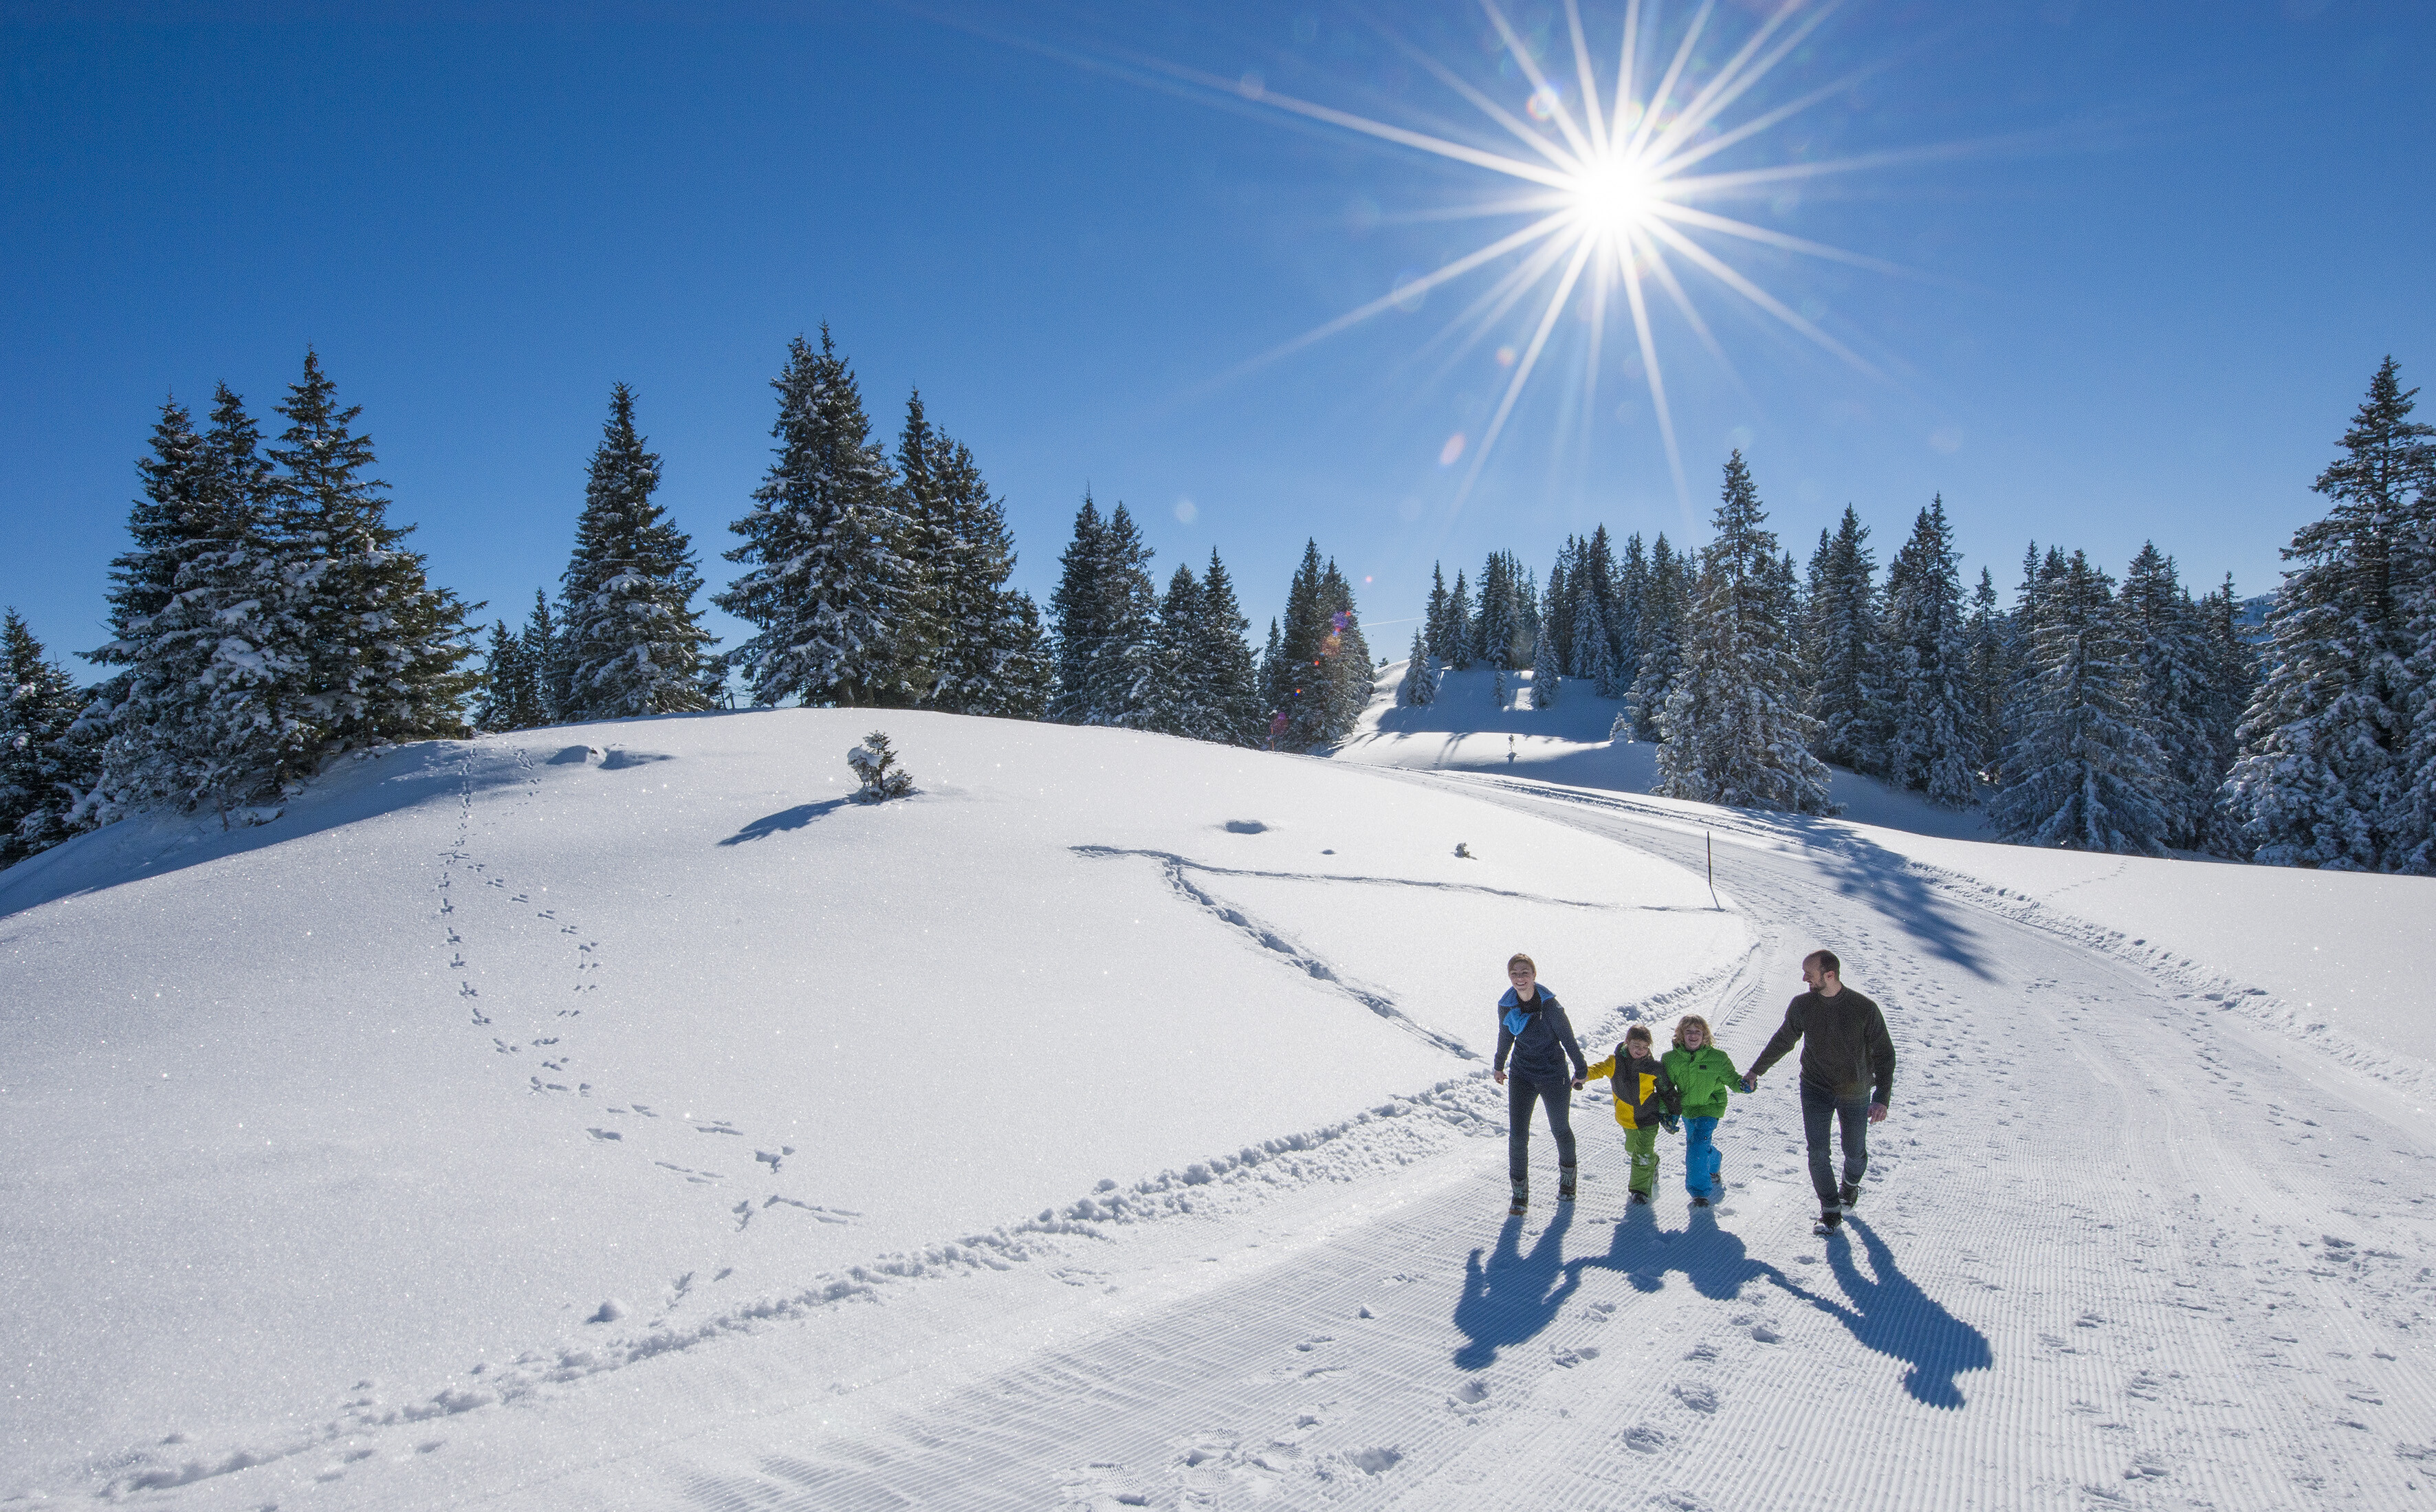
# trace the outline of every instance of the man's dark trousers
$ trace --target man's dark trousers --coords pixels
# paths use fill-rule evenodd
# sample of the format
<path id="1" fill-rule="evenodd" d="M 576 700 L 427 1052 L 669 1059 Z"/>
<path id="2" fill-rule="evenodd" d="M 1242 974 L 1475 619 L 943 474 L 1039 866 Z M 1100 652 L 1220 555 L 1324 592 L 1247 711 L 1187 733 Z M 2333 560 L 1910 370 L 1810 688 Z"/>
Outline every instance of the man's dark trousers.
<path id="1" fill-rule="evenodd" d="M 1831 1120 L 1839 1125 L 1843 1159 L 1842 1181 L 1857 1186 L 1867 1168 L 1867 1132 L 1870 1104 L 1868 1091 L 1852 1100 L 1839 1100 L 1832 1088 L 1817 1086 L 1804 1080 L 1799 1087 L 1811 1176 L 1822 1209 L 1839 1207 L 1839 1189 L 1828 1148 L 1828 1136 Z"/>

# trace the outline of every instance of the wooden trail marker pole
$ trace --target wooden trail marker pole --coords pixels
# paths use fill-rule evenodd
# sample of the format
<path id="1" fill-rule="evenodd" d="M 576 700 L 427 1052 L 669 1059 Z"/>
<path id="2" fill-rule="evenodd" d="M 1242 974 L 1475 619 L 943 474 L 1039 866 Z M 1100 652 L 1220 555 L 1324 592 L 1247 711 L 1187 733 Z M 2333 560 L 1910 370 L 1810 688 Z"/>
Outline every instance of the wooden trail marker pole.
<path id="1" fill-rule="evenodd" d="M 1713 906 L 1722 912 L 1722 906 L 1715 895 L 1714 881 L 1714 841 L 1712 832 L 1704 828 L 1704 843 L 1707 858 L 1707 878 L 1709 889 L 1712 893 Z"/>

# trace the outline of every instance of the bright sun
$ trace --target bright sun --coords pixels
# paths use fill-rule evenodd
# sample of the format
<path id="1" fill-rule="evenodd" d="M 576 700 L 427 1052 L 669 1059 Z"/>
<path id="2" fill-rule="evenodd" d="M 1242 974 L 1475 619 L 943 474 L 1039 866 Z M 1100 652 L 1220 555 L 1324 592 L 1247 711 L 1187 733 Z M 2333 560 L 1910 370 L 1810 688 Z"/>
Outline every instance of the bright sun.
<path id="1" fill-rule="evenodd" d="M 1502 189 L 1470 215 L 1531 217 L 1527 223 L 1245 364 L 1263 363 L 1395 307 L 1410 310 L 1428 290 L 1497 262 L 1508 266 L 1441 335 L 1461 356 L 1509 325 L 1516 307 L 1553 282 L 1526 346 L 1500 352 L 1514 370 L 1471 457 L 1459 496 L 1467 496 L 1575 293 L 1588 299 L 1588 348 L 1575 413 L 1592 413 L 1606 324 L 1618 308 L 1628 311 L 1638 363 L 1680 500 L 1690 501 L 1652 323 L 1651 305 L 1662 298 L 1719 361 L 1725 356 L 1679 274 L 1694 270 L 1863 372 L 1872 367 L 1810 319 L 1755 284 L 1709 243 L 1720 238 L 1895 272 L 1893 266 L 1718 213 L 1707 205 L 1777 195 L 1791 182 L 1894 162 L 1901 152 L 1721 168 L 1714 160 L 1846 89 L 1850 77 L 1731 122 L 1728 114 L 1836 8 L 1836 0 L 1778 0 L 1765 20 L 1710 68 L 1699 49 L 1717 0 L 1702 0 L 1667 57 L 1653 46 L 1657 0 L 1625 0 L 1614 70 L 1602 88 L 1577 0 L 1561 0 L 1562 29 L 1571 45 L 1570 68 L 1558 67 L 1554 48 L 1525 43 L 1496 0 L 1476 0 L 1531 93 L 1519 112 L 1373 17 L 1368 24 L 1411 62 L 1462 97 L 1508 141 L 1494 148 L 1421 131 L 1267 90 L 1253 75 L 1238 82 L 1176 68 L 1167 71 L 1282 111 L 1493 173 Z"/>

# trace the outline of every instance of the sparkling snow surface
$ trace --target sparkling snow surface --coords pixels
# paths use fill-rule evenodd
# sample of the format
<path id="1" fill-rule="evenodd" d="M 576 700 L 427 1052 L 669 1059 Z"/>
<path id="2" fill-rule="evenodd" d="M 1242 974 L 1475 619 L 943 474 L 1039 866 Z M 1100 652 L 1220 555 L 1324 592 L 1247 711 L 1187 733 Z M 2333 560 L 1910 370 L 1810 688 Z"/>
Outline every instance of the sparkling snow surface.
<path id="1" fill-rule="evenodd" d="M 846 1507 L 1897 1508 L 2423 1507 L 2436 1486 L 2436 1159 L 2420 965 L 2427 882 L 2083 857 L 1667 802 L 1589 783 L 1247 755 L 1145 736 L 913 715 L 786 712 L 633 721 L 407 750 L 345 767 L 262 830 L 118 826 L 0 876 L 0 1507 L 108 1501 L 184 1509 L 655 1508 L 803 1512 Z M 1528 1215 L 1505 1216 L 1504 1096 L 1480 1068 L 1504 955 L 1531 949 L 1598 1057 L 1627 1020 L 1704 1012 L 1738 1061 L 1754 1056 L 1819 944 L 1886 1009 L 1902 1061 L 1861 1206 L 1842 1235 L 1817 1239 L 1790 1065 L 1722 1121 L 1726 1203 L 1688 1208 L 1679 1141 L 1662 1138 L 1657 1204 L 1631 1208 L 1603 1083 L 1575 1097 L 1583 1197 L 1559 1207 L 1542 1129 Z M 876 723 L 891 732 L 924 794 L 872 810 L 846 804 L 844 753 Z"/>

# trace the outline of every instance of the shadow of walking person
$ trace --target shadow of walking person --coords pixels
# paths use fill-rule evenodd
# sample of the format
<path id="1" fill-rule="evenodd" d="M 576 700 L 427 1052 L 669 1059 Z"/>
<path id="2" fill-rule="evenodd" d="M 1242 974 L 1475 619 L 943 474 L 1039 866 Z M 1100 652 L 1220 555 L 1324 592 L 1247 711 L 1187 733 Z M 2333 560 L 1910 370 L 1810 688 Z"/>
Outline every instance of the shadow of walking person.
<path id="1" fill-rule="evenodd" d="M 1860 1238 L 1874 1280 L 1864 1277 L 1855 1263 L 1851 1244 L 1830 1242 L 1826 1247 L 1833 1275 L 1852 1305 L 1845 1307 L 1824 1297 L 1809 1296 L 1814 1305 L 1838 1318 L 1863 1346 L 1908 1364 L 1904 1385 L 1910 1397 L 1930 1406 L 1958 1409 L 1967 1404 L 1954 1379 L 1961 1372 L 1992 1368 L 1992 1349 L 1986 1336 L 1947 1311 L 1901 1272 L 1888 1246 L 1862 1220 L 1847 1217 L 1843 1228 Z"/>
<path id="2" fill-rule="evenodd" d="M 1580 1282 L 1576 1273 L 1562 1261 L 1563 1239 L 1573 1217 L 1573 1204 L 1559 1204 L 1556 1216 L 1526 1255 L 1520 1250 L 1522 1217 L 1509 1216 L 1501 1229 L 1495 1248 L 1484 1262 L 1482 1251 L 1475 1247 L 1467 1260 L 1464 1289 L 1456 1304 L 1453 1321 L 1467 1341 L 1453 1354 L 1453 1364 L 1462 1370 L 1480 1370 L 1494 1363 L 1501 1348 L 1526 1342 L 1547 1327 Z"/>
<path id="3" fill-rule="evenodd" d="M 1739 1235 L 1719 1227 L 1713 1209 L 1694 1208 L 1684 1231 L 1659 1230 L 1649 1208 L 1638 1206 L 1616 1224 L 1608 1253 L 1569 1261 L 1566 1268 L 1576 1283 L 1583 1270 L 1593 1268 L 1622 1272 L 1635 1289 L 1645 1294 L 1663 1290 L 1666 1274 L 1679 1271 L 1701 1296 L 1717 1300 L 1736 1298 L 1746 1283 L 1760 1279 L 1806 1296 L 1774 1266 L 1751 1258 Z"/>

